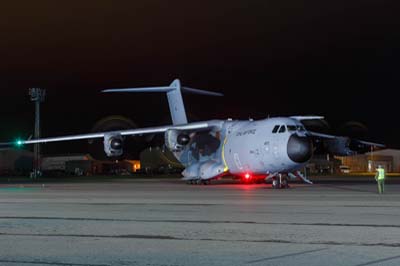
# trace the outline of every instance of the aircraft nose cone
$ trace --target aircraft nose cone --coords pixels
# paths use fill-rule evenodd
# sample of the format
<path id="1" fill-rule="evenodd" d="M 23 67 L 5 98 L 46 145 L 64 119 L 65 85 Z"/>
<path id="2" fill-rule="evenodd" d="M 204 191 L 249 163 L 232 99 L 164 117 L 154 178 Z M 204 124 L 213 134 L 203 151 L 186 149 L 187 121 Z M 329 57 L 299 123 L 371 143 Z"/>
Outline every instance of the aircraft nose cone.
<path id="1" fill-rule="evenodd" d="M 311 139 L 307 137 L 303 137 L 296 135 L 298 134 L 293 134 L 289 139 L 287 147 L 287 151 L 289 158 L 293 161 L 297 163 L 302 163 L 306 162 L 311 159 L 313 150 L 312 143 Z"/>

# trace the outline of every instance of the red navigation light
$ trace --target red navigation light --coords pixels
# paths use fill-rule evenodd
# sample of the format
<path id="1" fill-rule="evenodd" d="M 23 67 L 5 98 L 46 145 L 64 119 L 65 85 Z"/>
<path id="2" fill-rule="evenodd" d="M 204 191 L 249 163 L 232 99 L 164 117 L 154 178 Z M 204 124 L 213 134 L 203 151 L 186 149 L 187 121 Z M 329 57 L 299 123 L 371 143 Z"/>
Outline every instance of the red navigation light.
<path id="1" fill-rule="evenodd" d="M 252 176 L 248 173 L 246 173 L 245 176 L 246 179 L 250 179 L 251 177 Z"/>

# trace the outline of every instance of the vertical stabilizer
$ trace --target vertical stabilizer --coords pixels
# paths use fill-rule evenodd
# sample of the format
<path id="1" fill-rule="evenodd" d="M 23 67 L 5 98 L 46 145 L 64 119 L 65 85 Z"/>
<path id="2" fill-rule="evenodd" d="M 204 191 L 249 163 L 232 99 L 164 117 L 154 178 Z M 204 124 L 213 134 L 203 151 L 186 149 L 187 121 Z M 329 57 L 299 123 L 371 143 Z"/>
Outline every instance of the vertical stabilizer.
<path id="1" fill-rule="evenodd" d="M 188 122 L 187 119 L 185 109 L 181 92 L 181 84 L 179 79 L 175 79 L 170 85 L 171 90 L 167 92 L 167 96 L 171 115 L 172 121 L 174 125 L 185 124 Z"/>

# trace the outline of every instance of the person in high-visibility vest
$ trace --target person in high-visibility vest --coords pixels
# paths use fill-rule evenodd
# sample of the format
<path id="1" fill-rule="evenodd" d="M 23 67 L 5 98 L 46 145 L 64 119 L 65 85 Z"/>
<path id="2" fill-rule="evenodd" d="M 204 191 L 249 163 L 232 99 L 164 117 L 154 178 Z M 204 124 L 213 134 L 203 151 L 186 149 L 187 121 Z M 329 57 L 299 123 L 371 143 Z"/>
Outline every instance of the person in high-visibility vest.
<path id="1" fill-rule="evenodd" d="M 378 186 L 378 190 L 379 194 L 382 194 L 384 191 L 385 172 L 385 169 L 381 166 L 379 165 L 377 169 L 376 176 L 375 174 L 375 179 L 377 182 Z"/>

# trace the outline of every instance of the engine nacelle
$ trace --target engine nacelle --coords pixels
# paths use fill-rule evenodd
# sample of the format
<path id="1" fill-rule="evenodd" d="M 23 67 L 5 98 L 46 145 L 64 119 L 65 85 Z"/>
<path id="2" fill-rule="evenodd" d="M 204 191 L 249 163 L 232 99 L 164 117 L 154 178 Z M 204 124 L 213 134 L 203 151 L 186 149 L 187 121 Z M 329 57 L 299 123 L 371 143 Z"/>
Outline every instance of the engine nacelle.
<path id="1" fill-rule="evenodd" d="M 351 149 L 350 145 L 351 141 L 351 139 L 347 137 L 335 137 L 337 138 L 326 140 L 324 141 L 324 145 L 328 153 L 339 156 L 349 156 L 357 154 L 357 152 Z"/>
<path id="2" fill-rule="evenodd" d="M 165 144 L 168 149 L 174 152 L 179 152 L 183 150 L 186 145 L 190 142 L 190 136 L 178 130 L 168 130 L 165 134 Z"/>
<path id="3" fill-rule="evenodd" d="M 371 147 L 371 146 L 365 144 L 360 141 L 355 139 L 351 139 L 350 143 L 349 144 L 349 148 L 353 151 L 359 154 L 362 154 L 370 151 Z"/>
<path id="4" fill-rule="evenodd" d="M 123 137 L 118 133 L 109 133 L 111 134 L 106 134 L 104 137 L 104 151 L 108 157 L 117 157 L 122 155 L 123 153 Z"/>
<path id="5" fill-rule="evenodd" d="M 178 144 L 183 146 L 187 145 L 190 141 L 190 136 L 186 134 L 180 133 L 182 134 L 179 134 L 177 138 L 177 142 Z"/>

